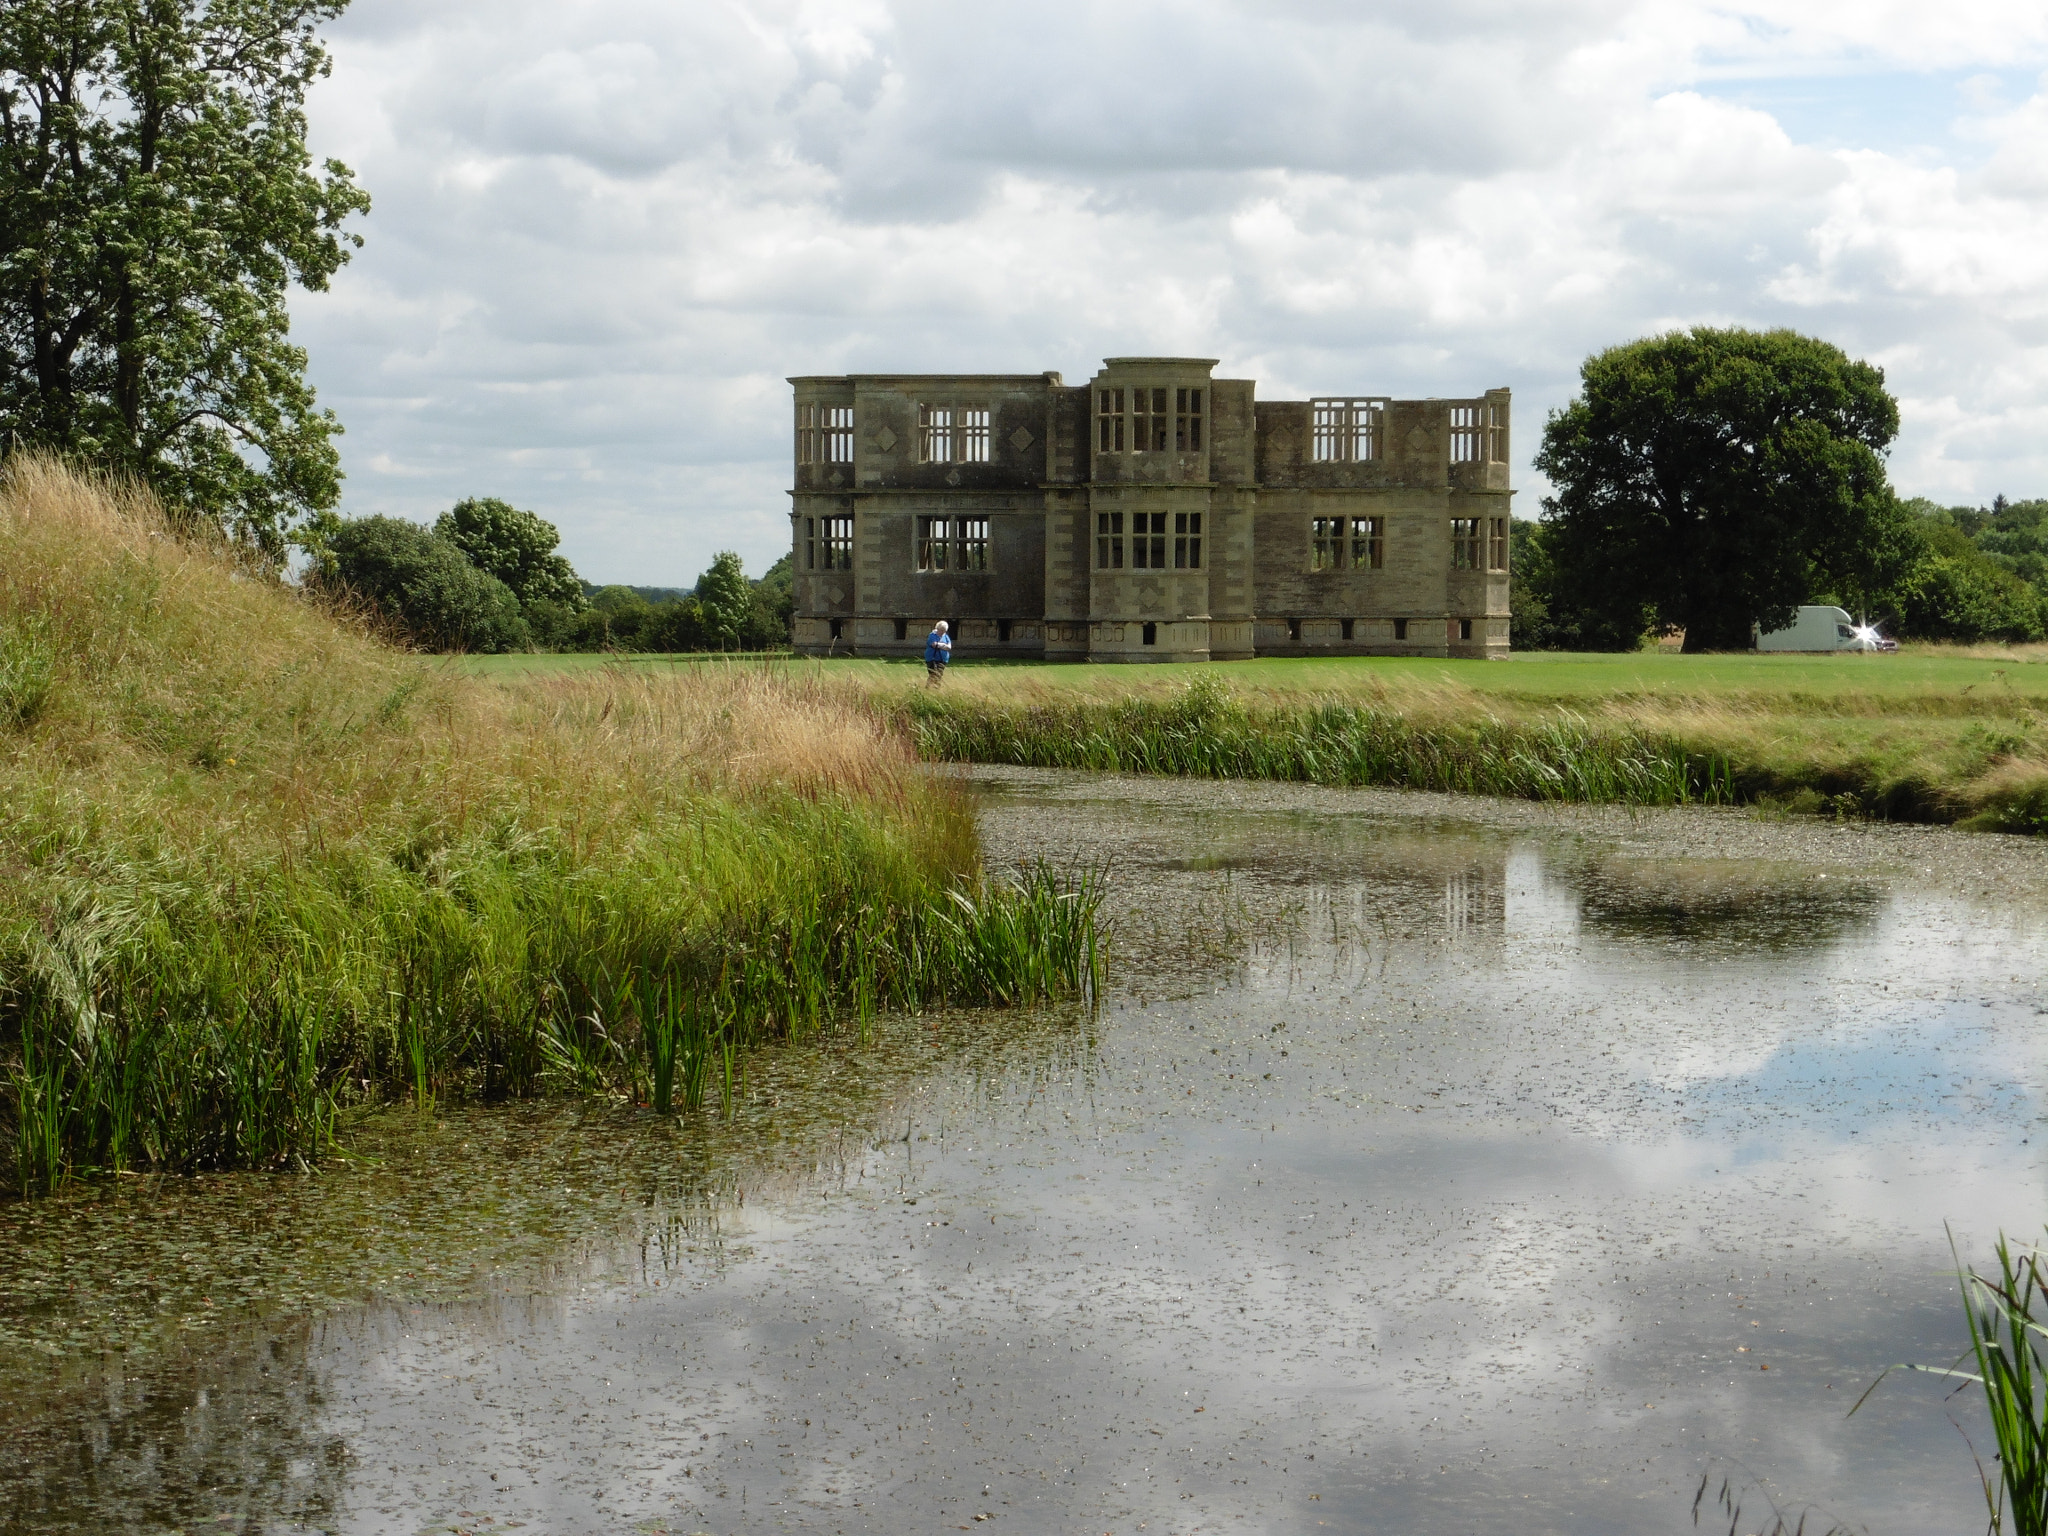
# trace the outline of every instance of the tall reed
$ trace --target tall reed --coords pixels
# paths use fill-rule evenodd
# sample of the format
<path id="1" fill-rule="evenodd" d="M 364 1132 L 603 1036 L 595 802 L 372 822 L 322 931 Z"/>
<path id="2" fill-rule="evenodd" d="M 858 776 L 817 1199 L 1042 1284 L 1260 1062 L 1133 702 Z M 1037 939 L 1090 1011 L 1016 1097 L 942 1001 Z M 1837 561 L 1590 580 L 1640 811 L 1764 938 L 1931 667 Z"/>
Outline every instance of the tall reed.
<path id="1" fill-rule="evenodd" d="M 2002 1232 L 1995 1247 L 1998 1273 L 1990 1277 L 1956 1262 L 1970 1347 L 1967 1356 L 1978 1370 L 1907 1365 L 1889 1368 L 1934 1374 L 1975 1384 L 1982 1390 L 1995 1448 L 1995 1470 L 1987 1469 L 1981 1455 L 1974 1457 L 1992 1532 L 2017 1536 L 2048 1536 L 2048 1362 L 2041 1342 L 2048 1337 L 2048 1262 L 2039 1248 L 2016 1252 Z M 1891 1372 L 1887 1369 L 1849 1410 L 1852 1416 Z"/>
<path id="2" fill-rule="evenodd" d="M 1733 797 L 1728 762 L 1717 755 L 1688 751 L 1674 740 L 1631 727 L 1599 724 L 1562 712 L 1533 723 L 1485 715 L 1438 719 L 1380 705 L 1325 701 L 1254 709 L 1219 682 L 1200 678 L 1174 696 L 1076 700 L 1017 705 L 923 691 L 903 696 L 892 706 L 928 757 L 1023 765 L 1356 785 L 1377 785 L 1567 801 L 1613 801 L 1652 805 L 1722 802 Z"/>
<path id="3" fill-rule="evenodd" d="M 695 668 L 667 678 L 603 674 L 496 685 L 391 649 L 220 547 L 179 535 L 140 494 L 17 457 L 0 486 L 0 643 L 12 702 L 0 725 L 0 1120 L 18 1189 L 44 1188 L 76 1169 L 274 1164 L 317 1157 L 342 1111 L 360 1103 L 580 1090 L 636 1094 L 688 1109 L 733 1094 L 739 1054 L 762 1041 L 800 1040 L 879 1008 L 1029 999 L 1091 984 L 1095 890 L 1038 869 L 1011 880 L 984 878 L 964 792 L 920 769 L 906 741 L 856 704 L 760 669 Z"/>

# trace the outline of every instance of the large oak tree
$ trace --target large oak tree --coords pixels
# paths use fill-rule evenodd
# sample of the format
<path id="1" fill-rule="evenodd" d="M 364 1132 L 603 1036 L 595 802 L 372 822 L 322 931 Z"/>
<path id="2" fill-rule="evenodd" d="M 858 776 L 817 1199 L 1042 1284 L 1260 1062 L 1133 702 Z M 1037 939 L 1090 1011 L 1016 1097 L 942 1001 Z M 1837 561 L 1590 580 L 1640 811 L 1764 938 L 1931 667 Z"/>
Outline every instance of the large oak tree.
<path id="1" fill-rule="evenodd" d="M 347 0 L 0 0 L 0 450 L 34 444 L 145 478 L 173 507 L 207 516 L 275 551 L 292 522 L 338 500 L 335 417 L 315 405 L 302 351 L 290 343 L 286 299 L 293 286 L 322 289 L 359 240 L 341 227 L 369 201 L 338 161 L 315 170 L 306 142 L 305 93 L 328 68 L 316 27 L 340 13 Z"/>
<path id="2" fill-rule="evenodd" d="M 1589 646 L 1631 649 L 1649 627 L 1683 627 L 1687 652 L 1746 648 L 1755 622 L 1771 629 L 1790 622 L 1797 607 L 1826 592 L 1852 603 L 1882 586 L 1905 543 L 1902 517 L 1881 457 L 1898 431 L 1898 412 L 1880 371 L 1826 342 L 1792 332 L 1698 327 L 1607 349 L 1585 361 L 1580 396 L 1548 419 L 1536 464 L 1556 488 L 1546 506 L 1551 618 L 1568 622 Z"/>

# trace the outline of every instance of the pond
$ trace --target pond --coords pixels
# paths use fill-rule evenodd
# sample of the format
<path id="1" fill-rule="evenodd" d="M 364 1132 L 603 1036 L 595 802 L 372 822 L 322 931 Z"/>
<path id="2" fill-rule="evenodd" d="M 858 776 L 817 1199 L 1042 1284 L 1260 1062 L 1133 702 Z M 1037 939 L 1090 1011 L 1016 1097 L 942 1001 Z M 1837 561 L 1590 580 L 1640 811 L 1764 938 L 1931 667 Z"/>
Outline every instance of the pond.
<path id="1" fill-rule="evenodd" d="M 1878 1533 L 1954 1532 L 1984 1519 L 1964 1427 L 1983 1445 L 1980 1403 L 1928 1377 L 1893 1377 L 1853 1419 L 1846 1410 L 1889 1362 L 1949 1362 L 1964 1345 L 1948 1236 L 1980 1262 L 1999 1229 L 2030 1238 L 2042 1226 L 2048 847 L 1951 831 L 1760 820 L 1736 812 L 1544 807 L 1408 794 L 976 769 L 990 859 L 1107 865 L 1116 970 L 1100 1008 L 893 1019 L 873 1043 L 764 1054 L 735 1117 L 669 1124 L 625 1107 L 556 1104 L 385 1116 L 321 1173 L 123 1181 L 0 1212 L 0 1531 L 705 1532 L 1688 1531 L 1702 1475 L 1731 1477 L 1750 1516 L 1806 1510 Z"/>

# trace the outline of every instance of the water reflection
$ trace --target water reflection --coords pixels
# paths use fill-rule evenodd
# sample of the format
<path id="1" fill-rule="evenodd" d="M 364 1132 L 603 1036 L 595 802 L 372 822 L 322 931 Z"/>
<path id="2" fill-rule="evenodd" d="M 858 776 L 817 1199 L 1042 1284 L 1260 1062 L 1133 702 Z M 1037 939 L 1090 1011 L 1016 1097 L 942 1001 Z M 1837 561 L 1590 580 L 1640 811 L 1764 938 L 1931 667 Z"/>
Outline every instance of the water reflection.
<path id="1" fill-rule="evenodd" d="M 1701 1467 L 1729 1457 L 1878 1530 L 1947 1531 L 1976 1516 L 1974 1474 L 1936 1390 L 1888 1389 L 1851 1422 L 1841 1412 L 1885 1362 L 1952 1355 L 1959 1341 L 1942 1222 L 1970 1246 L 2042 1214 L 2044 850 L 1996 839 L 1774 826 L 1694 814 L 1634 817 L 1299 789 L 995 776 L 994 851 L 1114 860 L 1119 990 L 1095 1020 L 991 1016 L 901 1020 L 873 1058 L 799 1052 L 760 1065 L 753 1123 L 656 1133 L 637 1115 L 543 1106 L 478 1159 L 497 1116 L 457 1117 L 413 1148 L 293 1208 L 340 1243 L 352 1220 L 395 1254 L 409 1220 L 450 1279 L 433 1295 L 369 1265 L 345 1269 L 388 1300 L 233 1339 L 59 1405 L 21 1446 L 0 1500 L 18 1530 L 235 1517 L 248 1529 L 829 1530 L 1103 1530 L 1682 1531 Z M 120 1195 L 51 1219 L 79 1249 L 121 1240 Z M 204 1387 L 214 1449 L 187 1455 L 187 1415 Z M 91 1330 L 78 1318 L 38 1335 L 69 1351 Z"/>

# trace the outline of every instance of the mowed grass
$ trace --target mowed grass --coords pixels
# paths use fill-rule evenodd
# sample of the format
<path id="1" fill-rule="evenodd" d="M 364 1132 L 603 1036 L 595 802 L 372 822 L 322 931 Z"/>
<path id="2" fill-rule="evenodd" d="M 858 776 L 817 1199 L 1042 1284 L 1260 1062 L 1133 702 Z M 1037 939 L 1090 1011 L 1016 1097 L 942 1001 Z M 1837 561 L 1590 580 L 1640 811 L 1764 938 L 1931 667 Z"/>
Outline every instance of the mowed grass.
<path id="1" fill-rule="evenodd" d="M 1520 653 L 1496 662 L 1413 658 L 1295 658 L 1187 665 L 1124 665 L 962 661 L 938 691 L 926 690 L 920 662 L 861 659 L 613 658 L 622 672 L 752 668 L 855 697 L 908 724 L 926 757 L 1450 788 L 1579 799 L 1732 800 L 1805 811 L 1968 824 L 2013 832 L 2048 830 L 2048 646 L 1909 646 L 1894 654 L 1738 655 Z M 523 673 L 589 667 L 592 658 L 518 657 Z M 461 666 L 514 671 L 495 658 Z"/>

